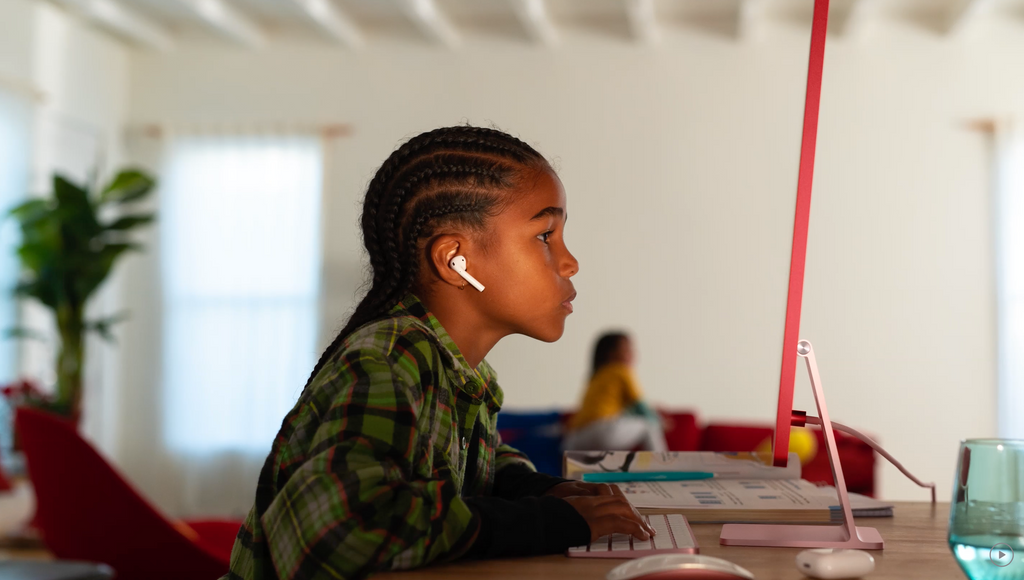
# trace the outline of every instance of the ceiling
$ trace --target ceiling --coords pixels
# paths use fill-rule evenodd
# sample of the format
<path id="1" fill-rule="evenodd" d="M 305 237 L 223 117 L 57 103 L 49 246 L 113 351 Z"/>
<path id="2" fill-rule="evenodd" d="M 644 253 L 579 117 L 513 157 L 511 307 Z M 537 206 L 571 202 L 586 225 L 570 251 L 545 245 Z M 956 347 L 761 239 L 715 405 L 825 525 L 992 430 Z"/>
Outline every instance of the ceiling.
<path id="1" fill-rule="evenodd" d="M 171 50 L 184 44 L 211 41 L 257 46 L 298 39 L 365 48 L 395 40 L 465 47 L 482 38 L 493 37 L 557 47 L 568 31 L 586 31 L 618 41 L 656 42 L 661 36 L 685 29 L 702 30 L 739 38 L 757 26 L 779 23 L 809 24 L 814 0 L 52 0 L 56 4 L 78 12 L 95 23 L 141 47 Z M 831 32 L 847 35 L 866 21 L 889 19 L 948 35 L 987 19 L 1020 19 L 1024 33 L 1024 0 L 831 0 Z"/>

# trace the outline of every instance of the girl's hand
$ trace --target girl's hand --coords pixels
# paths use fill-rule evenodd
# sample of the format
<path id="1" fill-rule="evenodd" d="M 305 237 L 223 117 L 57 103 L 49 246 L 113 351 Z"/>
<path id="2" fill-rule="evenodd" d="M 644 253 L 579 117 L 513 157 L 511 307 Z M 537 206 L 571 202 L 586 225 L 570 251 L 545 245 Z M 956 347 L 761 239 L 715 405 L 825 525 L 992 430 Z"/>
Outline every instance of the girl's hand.
<path id="1" fill-rule="evenodd" d="M 616 487 L 613 495 L 583 496 L 574 496 L 562 498 L 567 502 L 587 521 L 591 531 L 591 541 L 615 533 L 628 534 L 642 541 L 649 540 L 655 533 L 654 529 L 643 519 Z"/>
<path id="2" fill-rule="evenodd" d="M 622 495 L 618 487 L 605 483 L 587 483 L 579 481 L 568 481 L 556 485 L 547 491 L 544 495 L 565 498 L 573 496 L 608 496 L 617 494 Z"/>

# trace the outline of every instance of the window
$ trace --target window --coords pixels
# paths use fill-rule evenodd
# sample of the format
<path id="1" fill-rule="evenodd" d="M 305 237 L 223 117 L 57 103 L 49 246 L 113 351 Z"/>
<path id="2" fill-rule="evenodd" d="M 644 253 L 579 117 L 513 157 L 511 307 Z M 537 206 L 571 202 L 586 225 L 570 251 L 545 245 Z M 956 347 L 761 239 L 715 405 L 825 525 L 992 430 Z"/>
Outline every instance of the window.
<path id="1" fill-rule="evenodd" d="M 999 343 L 999 395 L 998 400 L 999 436 L 1009 438 L 1024 438 L 1024 424 L 1019 420 L 1024 414 L 1024 329 L 1024 132 L 1003 131 L 998 137 L 996 183 L 997 279 Z"/>
<path id="2" fill-rule="evenodd" d="M 31 105 L 24 100 L 0 91 L 0 209 L 5 215 L 8 210 L 24 198 L 29 188 L 28 182 L 31 144 L 30 135 Z M 0 224 L 0 287 L 3 291 L 0 295 L 0 333 L 16 325 L 17 315 L 15 300 L 11 297 L 8 289 L 13 287 L 18 276 L 18 263 L 13 250 L 19 236 L 16 223 L 10 219 L 4 219 Z M 6 384 L 17 378 L 17 341 L 9 339 L 0 340 L 0 383 Z M 5 449 L 10 447 L 9 411 L 6 404 L 0 402 L 0 439 L 0 444 Z"/>
<path id="3" fill-rule="evenodd" d="M 160 224 L 164 298 L 163 347 L 164 432 L 168 448 L 191 456 L 230 451 L 265 455 L 286 413 L 293 406 L 315 362 L 321 260 L 319 227 L 322 171 L 321 147 L 316 137 L 192 137 L 179 137 L 172 141 L 161 191 Z"/>

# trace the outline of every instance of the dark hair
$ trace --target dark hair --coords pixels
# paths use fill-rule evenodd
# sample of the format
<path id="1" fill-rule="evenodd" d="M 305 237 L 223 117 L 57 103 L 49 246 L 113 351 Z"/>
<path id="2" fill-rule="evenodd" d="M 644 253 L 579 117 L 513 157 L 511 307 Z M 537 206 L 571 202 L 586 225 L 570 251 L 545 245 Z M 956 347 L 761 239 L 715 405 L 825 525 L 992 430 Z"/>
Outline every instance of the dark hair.
<path id="1" fill-rule="evenodd" d="M 624 341 L 628 340 L 628 335 L 623 332 L 610 332 L 602 335 L 597 341 L 594 348 L 592 366 L 592 376 L 598 372 L 603 367 L 611 362 L 611 357 L 617 350 Z"/>
<path id="2" fill-rule="evenodd" d="M 547 160 L 527 143 L 499 130 L 467 126 L 456 126 L 436 129 L 414 137 L 395 150 L 381 166 L 369 184 L 363 204 L 361 222 L 362 236 L 372 270 L 369 289 L 343 328 L 321 356 L 307 382 L 307 387 L 347 337 L 360 327 L 382 317 L 411 290 L 416 281 L 420 263 L 419 241 L 432 235 L 441 226 L 455 226 L 479 231 L 512 200 L 509 195 L 530 170 L 551 170 Z"/>

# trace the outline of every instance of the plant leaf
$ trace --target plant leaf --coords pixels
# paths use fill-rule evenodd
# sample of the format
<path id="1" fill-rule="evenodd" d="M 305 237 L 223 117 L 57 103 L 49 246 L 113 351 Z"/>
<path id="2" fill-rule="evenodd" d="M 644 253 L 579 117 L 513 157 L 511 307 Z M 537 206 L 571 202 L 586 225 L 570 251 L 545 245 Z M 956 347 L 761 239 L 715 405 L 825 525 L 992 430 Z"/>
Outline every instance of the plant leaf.
<path id="1" fill-rule="evenodd" d="M 55 248 L 45 244 L 35 243 L 25 243 L 17 248 L 17 253 L 24 267 L 34 272 L 38 273 L 47 264 L 52 262 L 55 252 Z"/>
<path id="2" fill-rule="evenodd" d="M 106 230 L 128 230 L 140 225 L 151 223 L 155 218 L 155 214 L 140 214 L 136 215 L 132 215 L 124 216 L 116 220 L 112 223 L 106 226 Z"/>
<path id="3" fill-rule="evenodd" d="M 6 338 L 25 339 L 36 340 L 42 342 L 47 342 L 48 340 L 46 336 L 41 332 L 30 329 L 19 327 L 13 327 L 6 330 L 4 334 Z"/>
<path id="4" fill-rule="evenodd" d="M 86 322 L 84 326 L 85 330 L 97 332 L 103 339 L 110 343 L 116 343 L 116 340 L 111 331 L 112 326 L 128 319 L 130 314 L 126 311 L 125 311 L 97 320 Z"/>
<path id="5" fill-rule="evenodd" d="M 108 185 L 100 195 L 100 203 L 114 202 L 119 203 L 125 203 L 138 200 L 146 196 L 151 192 L 155 185 L 155 180 L 143 171 L 134 169 L 120 172 Z"/>
<path id="6" fill-rule="evenodd" d="M 43 199 L 32 199 L 19 204 L 8 211 L 9 215 L 13 217 L 23 224 L 37 220 L 51 209 L 51 204 L 49 200 Z"/>
<path id="7" fill-rule="evenodd" d="M 76 295 L 84 299 L 91 295 L 102 283 L 106 279 L 119 256 L 128 251 L 132 251 L 142 249 L 140 245 L 127 243 L 118 243 L 104 245 L 99 251 L 92 254 L 76 268 L 75 275 L 71 281 L 75 289 Z"/>
<path id="8" fill-rule="evenodd" d="M 54 179 L 54 195 L 58 203 L 56 212 L 60 219 L 60 229 L 64 247 L 73 248 L 89 244 L 90 240 L 102 231 L 93 206 L 86 190 L 72 183 L 60 175 L 56 175 Z"/>

